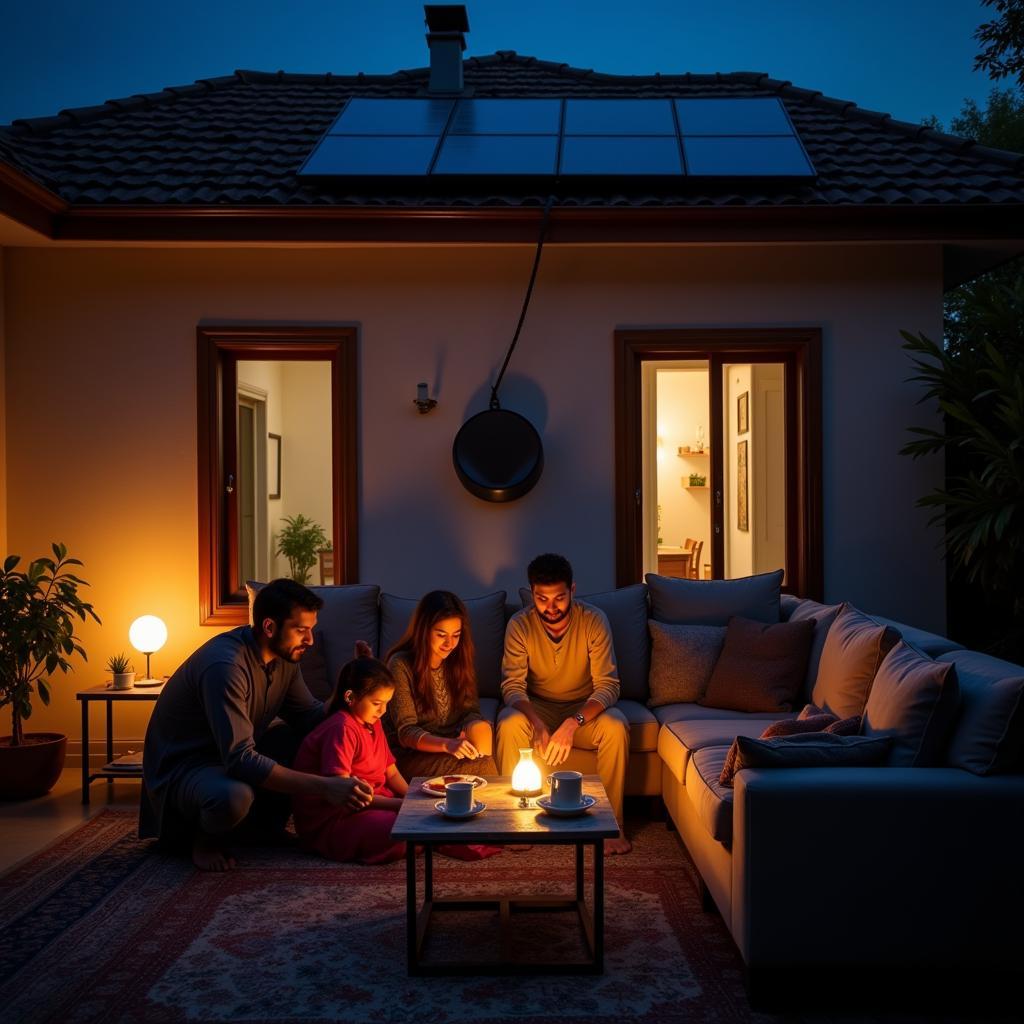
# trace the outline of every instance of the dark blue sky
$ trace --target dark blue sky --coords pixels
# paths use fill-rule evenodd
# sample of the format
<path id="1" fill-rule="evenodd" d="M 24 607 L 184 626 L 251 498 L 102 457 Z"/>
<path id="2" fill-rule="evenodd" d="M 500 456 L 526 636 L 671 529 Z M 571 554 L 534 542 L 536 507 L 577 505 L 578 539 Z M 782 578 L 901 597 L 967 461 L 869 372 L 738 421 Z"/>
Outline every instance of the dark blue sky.
<path id="1" fill-rule="evenodd" d="M 632 74 L 755 70 L 916 123 L 933 112 L 947 125 L 969 96 L 983 105 L 994 83 L 971 67 L 978 48 L 972 33 L 992 12 L 974 0 L 674 0 L 470 0 L 467 56 L 503 49 L 609 73 Z M 248 0 L 243 4 L 212 0 L 35 0 L 5 0 L 0 18 L 0 125 L 19 117 L 45 116 L 73 107 L 231 73 L 236 68 L 290 72 L 383 73 L 427 64 L 421 3 L 408 0 Z"/>

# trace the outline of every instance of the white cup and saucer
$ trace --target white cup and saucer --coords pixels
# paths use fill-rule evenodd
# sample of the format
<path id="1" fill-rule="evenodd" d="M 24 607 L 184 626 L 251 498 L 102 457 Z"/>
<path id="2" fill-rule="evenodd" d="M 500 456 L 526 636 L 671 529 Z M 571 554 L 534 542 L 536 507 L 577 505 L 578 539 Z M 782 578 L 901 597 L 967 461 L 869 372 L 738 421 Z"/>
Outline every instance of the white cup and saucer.
<path id="1" fill-rule="evenodd" d="M 537 798 L 537 804 L 547 813 L 554 816 L 570 817 L 584 813 L 596 804 L 596 798 L 583 793 L 583 775 L 579 772 L 567 770 L 553 772 L 548 778 L 551 794 Z"/>
<path id="2" fill-rule="evenodd" d="M 482 802 L 474 799 L 475 785 L 471 782 L 454 782 L 446 784 L 445 789 L 446 797 L 435 804 L 435 809 L 445 816 L 454 819 L 463 819 L 473 817 L 485 809 L 486 805 Z"/>

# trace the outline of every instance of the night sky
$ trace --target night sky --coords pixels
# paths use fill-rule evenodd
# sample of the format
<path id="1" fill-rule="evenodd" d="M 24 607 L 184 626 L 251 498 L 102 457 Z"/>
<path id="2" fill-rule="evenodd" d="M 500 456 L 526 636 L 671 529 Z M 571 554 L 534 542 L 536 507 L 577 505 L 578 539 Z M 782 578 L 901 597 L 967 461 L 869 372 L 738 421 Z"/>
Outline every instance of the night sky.
<path id="1" fill-rule="evenodd" d="M 475 0 L 467 4 L 470 26 L 466 56 L 489 54 L 502 49 L 617 75 L 754 70 L 915 123 L 934 113 L 947 126 L 969 96 L 983 106 L 994 83 L 971 68 L 979 47 L 972 32 L 993 14 L 976 0 L 716 0 L 632 0 L 616 3 L 600 0 Z M 49 116 L 64 108 L 88 105 L 244 69 L 297 72 L 384 73 L 427 65 L 422 4 L 408 0 L 250 0 L 244 3 L 200 0 L 51 0 L 29 3 L 6 0 L 0 22 L 0 125 L 20 117 Z"/>

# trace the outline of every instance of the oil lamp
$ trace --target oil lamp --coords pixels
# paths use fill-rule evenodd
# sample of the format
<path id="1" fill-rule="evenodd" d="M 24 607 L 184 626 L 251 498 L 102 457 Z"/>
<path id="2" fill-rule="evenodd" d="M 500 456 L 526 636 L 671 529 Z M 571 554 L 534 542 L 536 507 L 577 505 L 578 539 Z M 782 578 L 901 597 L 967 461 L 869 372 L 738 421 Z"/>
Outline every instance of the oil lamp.
<path id="1" fill-rule="evenodd" d="M 533 761 L 533 747 L 519 749 L 520 759 L 513 771 L 511 784 L 512 792 L 520 797 L 520 806 L 528 806 L 528 798 L 540 794 L 542 787 L 542 778 L 539 766 Z"/>

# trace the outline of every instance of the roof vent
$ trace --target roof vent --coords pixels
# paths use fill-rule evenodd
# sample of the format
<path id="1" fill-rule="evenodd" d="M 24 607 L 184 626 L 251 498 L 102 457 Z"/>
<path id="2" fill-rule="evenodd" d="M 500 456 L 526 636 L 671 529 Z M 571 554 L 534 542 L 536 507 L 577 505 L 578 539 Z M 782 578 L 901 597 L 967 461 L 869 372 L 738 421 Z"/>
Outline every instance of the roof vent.
<path id="1" fill-rule="evenodd" d="M 466 47 L 464 34 L 469 31 L 468 17 L 465 5 L 424 5 L 424 11 L 428 32 L 426 37 L 430 50 L 430 74 L 428 90 L 431 94 L 444 94 L 461 93 L 463 89 L 463 70 L 462 53 Z"/>

